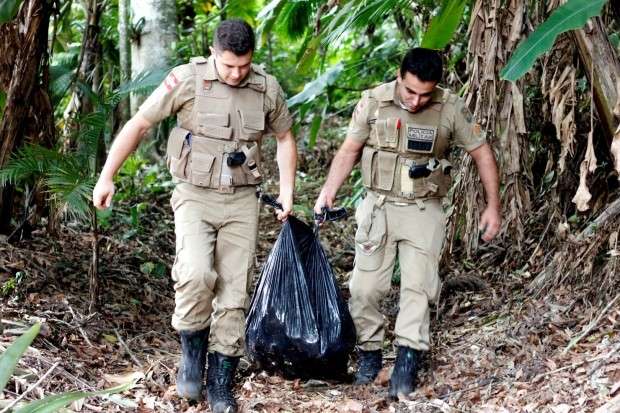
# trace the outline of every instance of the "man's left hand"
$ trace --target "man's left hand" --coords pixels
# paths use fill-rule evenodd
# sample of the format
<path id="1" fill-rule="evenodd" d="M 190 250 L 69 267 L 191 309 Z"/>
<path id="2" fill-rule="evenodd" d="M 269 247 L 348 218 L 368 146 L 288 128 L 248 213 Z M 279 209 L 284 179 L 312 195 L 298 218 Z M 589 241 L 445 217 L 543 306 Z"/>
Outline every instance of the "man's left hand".
<path id="1" fill-rule="evenodd" d="M 482 239 L 486 242 L 491 241 L 498 233 L 500 229 L 501 221 L 501 213 L 499 207 L 491 206 L 487 206 L 481 215 L 479 229 L 485 231 L 482 235 Z"/>
<path id="2" fill-rule="evenodd" d="M 288 216 L 292 214 L 293 198 L 292 196 L 281 196 L 276 200 L 281 204 L 283 208 L 282 210 L 276 209 L 277 218 L 279 221 L 284 222 L 287 220 Z"/>

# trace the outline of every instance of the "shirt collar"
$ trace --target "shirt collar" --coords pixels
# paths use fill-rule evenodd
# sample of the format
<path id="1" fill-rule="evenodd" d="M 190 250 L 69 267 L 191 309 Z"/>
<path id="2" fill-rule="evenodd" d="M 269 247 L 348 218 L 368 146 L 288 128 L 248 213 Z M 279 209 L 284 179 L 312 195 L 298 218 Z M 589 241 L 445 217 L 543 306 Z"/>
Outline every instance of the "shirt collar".
<path id="1" fill-rule="evenodd" d="M 207 60 L 207 69 L 204 76 L 204 80 L 216 80 L 222 83 L 224 83 L 217 71 L 215 63 L 215 58 L 212 54 Z M 239 85 L 234 86 L 240 88 L 245 87 L 249 84 L 262 84 L 259 78 L 256 74 L 252 65 L 249 73 Z"/>

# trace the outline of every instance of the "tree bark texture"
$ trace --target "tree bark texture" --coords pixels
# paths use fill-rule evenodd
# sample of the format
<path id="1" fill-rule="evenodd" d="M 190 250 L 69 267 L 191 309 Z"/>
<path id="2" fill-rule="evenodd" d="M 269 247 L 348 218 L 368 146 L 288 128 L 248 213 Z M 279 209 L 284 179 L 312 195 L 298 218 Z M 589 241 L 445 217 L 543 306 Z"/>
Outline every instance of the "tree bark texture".
<path id="1" fill-rule="evenodd" d="M 620 79 L 620 66 L 617 54 L 607 35 L 603 22 L 600 17 L 595 17 L 589 21 L 584 29 L 573 31 L 573 37 L 578 50 L 580 58 L 586 70 L 589 81 L 593 85 L 595 105 L 609 145 L 618 126 L 613 110 L 618 100 L 617 83 Z"/>
<path id="2" fill-rule="evenodd" d="M 0 168 L 5 165 L 13 153 L 24 141 L 39 142 L 49 147 L 54 141 L 54 127 L 51 104 L 47 91 L 47 51 L 48 29 L 51 12 L 51 6 L 47 0 L 28 0 L 23 3 L 15 20 L 0 26 L 0 87 L 7 92 L 6 105 L 0 127 Z M 11 186 L 6 186 L 3 190 L 2 203 L 0 207 L 0 231 L 6 232 L 10 225 L 13 203 Z"/>
<path id="3" fill-rule="evenodd" d="M 129 28 L 130 30 L 130 0 L 119 0 L 119 22 L 118 26 L 119 38 L 119 52 L 121 76 L 121 83 L 128 82 L 131 78 L 131 45 Z M 119 104 L 120 122 L 122 125 L 129 120 L 131 114 L 130 109 L 130 103 L 128 98 L 124 98 Z"/>
<path id="4" fill-rule="evenodd" d="M 173 55 L 173 44 L 177 41 L 176 22 L 176 3 L 172 0 L 131 0 L 132 24 L 134 31 L 132 41 L 131 61 L 132 77 L 148 70 L 159 69 L 164 69 L 170 66 Z M 134 115 L 146 97 L 131 95 L 131 111 Z"/>

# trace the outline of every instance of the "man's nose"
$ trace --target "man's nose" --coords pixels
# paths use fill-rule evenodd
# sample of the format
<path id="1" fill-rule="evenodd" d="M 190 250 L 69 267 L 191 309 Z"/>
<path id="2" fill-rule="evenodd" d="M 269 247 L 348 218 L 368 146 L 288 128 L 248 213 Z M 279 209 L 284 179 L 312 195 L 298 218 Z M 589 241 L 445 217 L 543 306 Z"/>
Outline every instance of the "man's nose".
<path id="1" fill-rule="evenodd" d="M 419 96 L 413 96 L 411 99 L 411 105 L 414 106 L 418 106 L 419 104 L 420 99 Z"/>
<path id="2" fill-rule="evenodd" d="M 240 77 L 240 73 L 241 73 L 239 69 L 238 68 L 234 68 L 232 71 L 232 74 L 234 78 L 238 78 Z"/>

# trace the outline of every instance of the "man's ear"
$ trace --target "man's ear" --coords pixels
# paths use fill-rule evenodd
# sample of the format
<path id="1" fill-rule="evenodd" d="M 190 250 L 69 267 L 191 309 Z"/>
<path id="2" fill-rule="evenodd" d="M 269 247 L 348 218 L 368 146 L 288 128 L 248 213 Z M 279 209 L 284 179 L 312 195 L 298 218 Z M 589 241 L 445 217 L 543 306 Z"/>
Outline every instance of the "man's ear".
<path id="1" fill-rule="evenodd" d="M 401 82 L 402 82 L 401 73 L 400 74 L 400 69 L 396 69 L 396 73 L 398 81 Z"/>
<path id="2" fill-rule="evenodd" d="M 209 48 L 211 55 L 215 55 L 216 54 L 216 50 L 213 46 L 209 46 Z"/>

